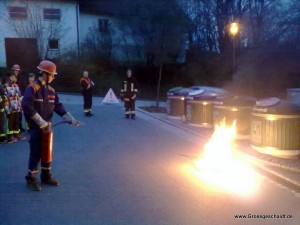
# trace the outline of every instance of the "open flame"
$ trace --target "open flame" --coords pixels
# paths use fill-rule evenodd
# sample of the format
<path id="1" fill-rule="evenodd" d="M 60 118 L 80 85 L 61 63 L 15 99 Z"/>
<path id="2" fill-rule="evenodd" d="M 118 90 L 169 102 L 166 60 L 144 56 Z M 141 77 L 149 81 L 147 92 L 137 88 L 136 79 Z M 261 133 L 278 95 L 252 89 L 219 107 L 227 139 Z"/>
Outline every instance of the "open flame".
<path id="1" fill-rule="evenodd" d="M 215 187 L 241 194 L 249 194 L 254 192 L 258 186 L 258 179 L 256 173 L 244 162 L 239 159 L 236 153 L 234 141 L 236 136 L 236 122 L 234 121 L 231 126 L 227 126 L 224 119 L 216 128 L 210 139 L 205 145 L 203 154 L 195 163 L 197 170 L 197 176 L 206 183 Z"/>

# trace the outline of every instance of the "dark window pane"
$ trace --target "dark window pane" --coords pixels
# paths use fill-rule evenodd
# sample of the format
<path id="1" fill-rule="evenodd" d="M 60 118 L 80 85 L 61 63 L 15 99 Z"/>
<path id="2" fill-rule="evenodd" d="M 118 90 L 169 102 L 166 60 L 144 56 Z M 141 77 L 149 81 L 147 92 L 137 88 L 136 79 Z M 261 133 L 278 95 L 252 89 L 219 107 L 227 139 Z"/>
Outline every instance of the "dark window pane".
<path id="1" fill-rule="evenodd" d="M 13 6 L 9 7 L 9 12 L 10 18 L 19 19 L 27 19 L 28 15 L 27 12 L 27 8 L 25 7 L 11 7 Z"/>
<path id="2" fill-rule="evenodd" d="M 60 9 L 48 8 L 47 8 L 43 9 L 43 11 L 44 19 L 51 20 L 59 20 L 61 16 Z"/>
<path id="3" fill-rule="evenodd" d="M 108 19 L 99 19 L 99 31 L 102 32 L 108 32 Z"/>
<path id="4" fill-rule="evenodd" d="M 50 39 L 49 42 L 49 49 L 58 49 L 59 47 L 59 43 L 58 39 Z"/>

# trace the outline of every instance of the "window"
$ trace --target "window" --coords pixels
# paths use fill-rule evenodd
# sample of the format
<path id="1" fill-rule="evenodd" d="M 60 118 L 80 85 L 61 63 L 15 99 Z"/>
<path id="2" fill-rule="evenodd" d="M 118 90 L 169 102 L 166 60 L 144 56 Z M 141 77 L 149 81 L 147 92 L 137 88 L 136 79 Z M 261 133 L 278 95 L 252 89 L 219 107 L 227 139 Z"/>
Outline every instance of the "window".
<path id="1" fill-rule="evenodd" d="M 44 8 L 43 11 L 44 19 L 47 20 L 60 20 L 61 15 L 60 10 L 61 9 L 48 8 Z"/>
<path id="2" fill-rule="evenodd" d="M 108 32 L 108 19 L 99 19 L 99 32 Z"/>
<path id="3" fill-rule="evenodd" d="M 59 43 L 58 39 L 50 39 L 48 44 L 49 46 L 49 50 L 58 50 L 59 48 Z"/>
<path id="4" fill-rule="evenodd" d="M 27 8 L 25 7 L 18 7 L 12 6 L 8 8 L 9 12 L 10 18 L 17 19 L 27 19 L 28 15 L 27 12 Z"/>
<path id="5" fill-rule="evenodd" d="M 48 59 L 55 59 L 59 58 L 60 51 L 59 50 L 59 40 L 57 39 L 49 39 L 48 44 L 48 50 L 46 54 L 46 55 Z"/>

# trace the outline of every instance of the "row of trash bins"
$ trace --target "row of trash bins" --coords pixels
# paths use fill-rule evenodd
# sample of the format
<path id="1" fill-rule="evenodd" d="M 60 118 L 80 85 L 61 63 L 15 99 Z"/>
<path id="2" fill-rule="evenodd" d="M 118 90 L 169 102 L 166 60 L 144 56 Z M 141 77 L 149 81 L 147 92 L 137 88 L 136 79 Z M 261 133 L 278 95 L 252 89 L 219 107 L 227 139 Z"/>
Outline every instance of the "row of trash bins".
<path id="1" fill-rule="evenodd" d="M 237 139 L 246 139 L 250 140 L 251 146 L 259 152 L 285 158 L 299 158 L 300 154 L 300 106 L 299 102 L 300 89 L 292 89 L 288 90 L 288 96 L 293 97 L 289 99 L 281 99 L 274 97 L 258 100 L 249 96 L 241 96 L 235 95 L 223 89 L 214 87 L 202 86 L 193 86 L 188 88 L 176 87 L 169 90 L 167 94 L 167 110 L 168 116 L 181 119 L 193 126 L 209 128 L 214 128 L 216 124 L 219 124 L 221 120 L 225 119 L 226 124 L 230 124 L 236 119 Z"/>

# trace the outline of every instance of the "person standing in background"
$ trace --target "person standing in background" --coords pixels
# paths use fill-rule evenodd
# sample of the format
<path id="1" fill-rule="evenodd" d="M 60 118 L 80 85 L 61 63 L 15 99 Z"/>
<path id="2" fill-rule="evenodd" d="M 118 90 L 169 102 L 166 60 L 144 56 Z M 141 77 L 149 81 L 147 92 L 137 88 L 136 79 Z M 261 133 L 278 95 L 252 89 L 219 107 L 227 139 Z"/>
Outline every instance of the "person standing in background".
<path id="1" fill-rule="evenodd" d="M 127 119 L 132 118 L 130 119 L 135 119 L 135 114 L 136 116 L 135 109 L 135 104 L 136 96 L 138 91 L 137 86 L 137 84 L 135 80 L 132 76 L 132 71 L 131 69 L 127 69 L 127 78 L 123 81 L 122 85 L 121 94 L 121 98 L 124 102 L 125 108 L 125 118 Z"/>
<path id="2" fill-rule="evenodd" d="M 8 104 L 5 108 L 6 113 L 7 117 L 7 133 L 8 143 L 12 143 L 17 141 L 20 140 L 24 140 L 25 138 L 20 134 L 19 119 L 19 114 L 21 110 L 21 102 L 22 96 L 19 87 L 16 82 L 17 82 L 17 78 L 15 74 L 13 73 L 8 75 L 9 77 L 7 82 L 4 86 L 4 91 L 6 96 L 8 100 Z"/>
<path id="3" fill-rule="evenodd" d="M 35 74 L 33 73 L 29 73 L 28 76 L 28 82 L 29 86 L 31 84 L 35 81 Z"/>
<path id="4" fill-rule="evenodd" d="M 89 117 L 93 116 L 92 111 L 92 98 L 94 85 L 95 85 L 93 81 L 89 78 L 89 74 L 87 70 L 83 72 L 83 76 L 80 80 L 80 84 L 83 97 L 84 105 L 83 104 L 85 116 Z"/>

